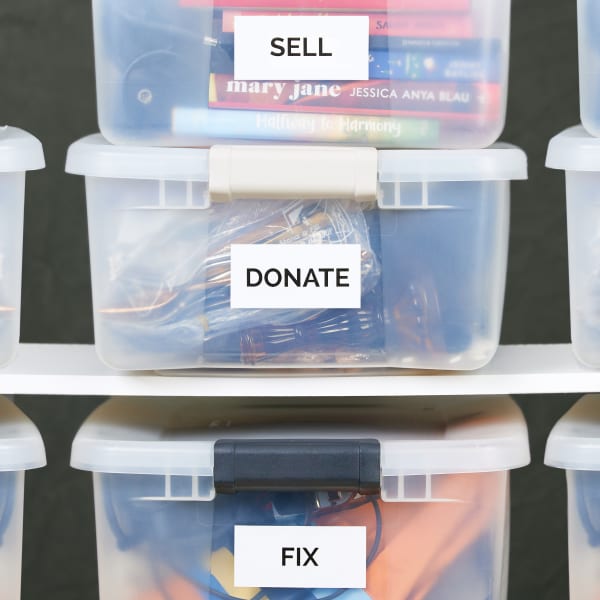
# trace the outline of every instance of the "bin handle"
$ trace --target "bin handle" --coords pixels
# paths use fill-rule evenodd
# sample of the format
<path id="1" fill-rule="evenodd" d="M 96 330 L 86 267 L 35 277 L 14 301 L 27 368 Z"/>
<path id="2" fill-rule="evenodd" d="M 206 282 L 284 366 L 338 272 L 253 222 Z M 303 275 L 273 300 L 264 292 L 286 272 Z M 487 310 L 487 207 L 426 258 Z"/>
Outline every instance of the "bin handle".
<path id="1" fill-rule="evenodd" d="M 239 146 L 218 145 L 211 148 L 209 155 L 209 193 L 211 202 L 227 202 L 240 199 L 255 200 L 309 200 L 330 199 L 353 200 L 359 202 L 376 202 L 378 193 L 378 154 L 375 148 L 312 146 L 295 145 L 291 146 L 259 146 L 255 145 Z"/>
<path id="2" fill-rule="evenodd" d="M 381 457 L 379 441 L 370 439 L 351 440 L 337 439 L 259 439 L 255 440 L 218 440 L 214 449 L 214 485 L 217 493 L 231 494 L 243 491 L 297 492 L 310 491 L 352 492 L 367 495 L 379 494 L 381 490 Z"/>

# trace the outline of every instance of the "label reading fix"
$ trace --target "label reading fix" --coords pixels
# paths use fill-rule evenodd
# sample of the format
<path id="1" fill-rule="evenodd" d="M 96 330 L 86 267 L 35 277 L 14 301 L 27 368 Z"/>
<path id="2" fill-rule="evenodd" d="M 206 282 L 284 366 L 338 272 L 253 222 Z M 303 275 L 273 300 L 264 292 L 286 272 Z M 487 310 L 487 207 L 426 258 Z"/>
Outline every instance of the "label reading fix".
<path id="1" fill-rule="evenodd" d="M 361 246 L 357 244 L 316 245 L 308 244 L 266 245 L 231 245 L 231 309 L 359 309 L 361 305 L 362 288 L 361 281 Z"/>
<path id="2" fill-rule="evenodd" d="M 366 587 L 366 527 L 235 526 L 235 550 L 234 583 L 235 587 L 280 588 L 309 588 L 362 589 Z"/>
<path id="3" fill-rule="evenodd" d="M 234 76 L 236 80 L 273 80 L 288 81 L 295 80 L 318 81 L 363 81 L 369 79 L 369 33 L 370 23 L 368 15 L 358 16 L 259 16 L 237 15 L 234 19 Z"/>

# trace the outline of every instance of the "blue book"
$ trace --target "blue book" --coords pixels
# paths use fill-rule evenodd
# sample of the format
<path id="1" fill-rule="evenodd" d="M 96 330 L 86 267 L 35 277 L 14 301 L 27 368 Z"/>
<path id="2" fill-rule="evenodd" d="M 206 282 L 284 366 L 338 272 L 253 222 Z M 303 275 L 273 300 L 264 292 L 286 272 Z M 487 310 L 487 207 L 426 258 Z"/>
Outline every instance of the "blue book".
<path id="1" fill-rule="evenodd" d="M 370 66 L 369 79 L 374 80 L 385 80 L 466 83 L 499 83 L 502 78 L 503 63 L 502 56 L 502 47 L 500 40 L 456 39 L 398 38 L 373 35 L 370 39 Z M 213 48 L 211 60 L 211 73 L 232 75 L 234 71 L 234 47 L 232 34 L 224 34 L 217 45 Z"/>
<path id="2" fill-rule="evenodd" d="M 502 62 L 499 52 L 487 53 L 474 53 L 437 50 L 430 51 L 396 50 L 371 50 L 369 76 L 370 80 L 427 81 L 431 82 L 482 83 L 497 83 L 501 81 L 502 75 Z"/>

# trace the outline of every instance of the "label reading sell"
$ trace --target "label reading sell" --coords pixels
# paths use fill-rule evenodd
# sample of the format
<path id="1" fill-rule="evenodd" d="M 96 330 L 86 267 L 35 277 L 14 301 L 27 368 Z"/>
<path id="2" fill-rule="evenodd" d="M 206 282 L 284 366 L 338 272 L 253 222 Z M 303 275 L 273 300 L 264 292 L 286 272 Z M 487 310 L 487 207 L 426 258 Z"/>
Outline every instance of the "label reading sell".
<path id="1" fill-rule="evenodd" d="M 357 244 L 299 244 L 265 245 L 231 245 L 231 309 L 357 309 L 361 307 L 361 246 Z"/>
<path id="2" fill-rule="evenodd" d="M 235 587 L 282 588 L 313 588 L 364 589 L 366 585 L 366 527 L 235 526 L 235 550 L 234 583 Z"/>
<path id="3" fill-rule="evenodd" d="M 234 76 L 236 80 L 323 81 L 360 81 L 369 79 L 369 34 L 370 22 L 368 16 L 259 16 L 237 15 L 234 19 Z"/>

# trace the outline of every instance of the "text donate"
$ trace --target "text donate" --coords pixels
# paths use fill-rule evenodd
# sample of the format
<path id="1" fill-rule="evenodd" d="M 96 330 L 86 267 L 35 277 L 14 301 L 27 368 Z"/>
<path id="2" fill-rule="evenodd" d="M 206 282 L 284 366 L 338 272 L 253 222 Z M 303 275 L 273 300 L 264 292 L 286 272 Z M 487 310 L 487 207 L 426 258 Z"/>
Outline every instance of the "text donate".
<path id="1" fill-rule="evenodd" d="M 247 275 L 246 279 L 248 288 L 254 288 L 263 285 L 273 288 L 282 286 L 287 288 L 292 287 L 301 288 L 314 287 L 318 288 L 322 287 L 326 287 L 346 288 L 350 287 L 349 276 L 350 278 L 350 269 L 346 268 L 311 268 L 304 270 L 300 268 L 294 269 L 283 269 L 271 268 L 265 271 L 252 267 L 247 269 Z"/>

